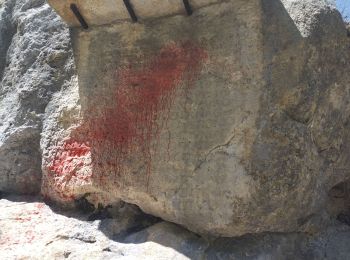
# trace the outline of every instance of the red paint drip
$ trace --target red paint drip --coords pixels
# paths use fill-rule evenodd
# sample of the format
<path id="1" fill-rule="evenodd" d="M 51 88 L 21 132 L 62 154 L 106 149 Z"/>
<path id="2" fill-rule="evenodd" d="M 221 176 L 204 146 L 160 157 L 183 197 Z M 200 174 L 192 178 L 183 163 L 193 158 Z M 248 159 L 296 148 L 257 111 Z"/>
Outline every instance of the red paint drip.
<path id="1" fill-rule="evenodd" d="M 114 167 L 117 174 L 123 174 L 125 170 L 123 164 L 130 156 L 141 152 L 146 160 L 149 169 L 151 160 L 150 149 L 151 141 L 157 138 L 163 125 L 169 114 L 170 109 L 177 95 L 179 95 L 178 89 L 191 86 L 194 80 L 198 75 L 202 67 L 203 63 L 207 58 L 207 54 L 203 49 L 191 42 L 186 42 L 179 44 L 170 44 L 161 49 L 160 53 L 140 68 L 128 67 L 123 67 L 117 70 L 117 82 L 112 106 L 105 107 L 101 117 L 90 119 L 89 126 L 91 142 L 97 154 L 101 151 L 105 150 L 114 151 L 117 158 L 110 157 L 112 162 L 100 162 L 100 167 L 106 166 L 110 166 Z"/>
<path id="2" fill-rule="evenodd" d="M 56 190 L 61 192 L 60 197 L 70 199 L 72 195 L 64 191 L 65 182 L 61 179 L 81 178 L 76 170 L 84 166 L 86 156 L 92 155 L 92 161 L 93 175 L 88 177 L 92 177 L 94 181 L 99 181 L 101 186 L 109 173 L 114 172 L 117 176 L 127 175 L 134 166 L 130 167 L 130 159 L 136 156 L 146 163 L 147 171 L 147 183 L 151 167 L 151 143 L 158 138 L 161 130 L 166 122 L 173 104 L 177 96 L 182 94 L 178 90 L 190 88 L 201 70 L 203 64 L 207 58 L 207 53 L 200 46 L 188 41 L 177 44 L 169 44 L 160 50 L 159 54 L 151 58 L 141 66 L 136 67 L 131 65 L 119 68 L 116 72 L 117 82 L 112 94 L 105 93 L 99 98 L 95 96 L 91 97 L 92 103 L 90 110 L 86 115 L 87 121 L 79 131 L 82 141 L 72 140 L 66 141 L 62 147 L 58 149 L 48 170 L 53 174 L 53 184 Z M 94 105 L 93 100 L 106 101 Z"/>
<path id="3" fill-rule="evenodd" d="M 206 58 L 206 54 L 199 48 L 188 42 L 179 46 L 174 44 L 169 45 L 162 49 L 159 55 L 152 60 L 149 65 L 140 69 L 126 68 L 118 70 L 117 73 L 119 80 L 115 96 L 115 106 L 106 110 L 108 116 L 100 121 L 99 128 L 95 128 L 94 137 L 96 139 L 108 140 L 115 144 L 122 150 L 127 150 L 134 144 L 141 144 L 148 141 L 158 133 L 158 129 L 157 120 L 160 112 L 166 111 L 174 100 L 175 91 L 183 80 L 192 81 L 194 77 L 199 71 L 202 60 Z"/>

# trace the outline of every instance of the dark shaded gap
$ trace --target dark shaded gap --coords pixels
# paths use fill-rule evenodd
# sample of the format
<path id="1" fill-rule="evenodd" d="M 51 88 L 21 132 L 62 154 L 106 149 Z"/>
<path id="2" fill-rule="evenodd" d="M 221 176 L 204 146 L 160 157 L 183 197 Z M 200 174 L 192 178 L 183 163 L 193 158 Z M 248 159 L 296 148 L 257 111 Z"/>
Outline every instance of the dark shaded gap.
<path id="1" fill-rule="evenodd" d="M 346 180 L 346 181 L 341 182 L 336 185 L 332 187 L 328 194 L 329 194 L 329 201 L 328 210 L 332 218 L 333 218 L 342 223 L 350 226 L 350 180 Z"/>
<path id="2" fill-rule="evenodd" d="M 193 14 L 193 10 L 189 2 L 189 0 L 183 0 L 184 6 L 186 10 L 186 11 L 189 16 Z"/>

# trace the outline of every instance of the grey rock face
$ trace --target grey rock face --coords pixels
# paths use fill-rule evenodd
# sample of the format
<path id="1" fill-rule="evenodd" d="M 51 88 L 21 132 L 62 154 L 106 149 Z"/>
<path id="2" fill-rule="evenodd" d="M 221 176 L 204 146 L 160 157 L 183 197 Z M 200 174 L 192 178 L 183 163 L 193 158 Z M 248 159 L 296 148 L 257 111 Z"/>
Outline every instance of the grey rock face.
<path id="1" fill-rule="evenodd" d="M 36 193 L 40 191 L 41 179 L 41 166 L 40 135 L 46 106 L 54 93 L 70 85 L 71 78 L 74 74 L 74 67 L 68 29 L 61 20 L 43 0 L 7 0 L 0 5 L 0 133 L 0 190 L 5 192 L 28 193 Z"/>

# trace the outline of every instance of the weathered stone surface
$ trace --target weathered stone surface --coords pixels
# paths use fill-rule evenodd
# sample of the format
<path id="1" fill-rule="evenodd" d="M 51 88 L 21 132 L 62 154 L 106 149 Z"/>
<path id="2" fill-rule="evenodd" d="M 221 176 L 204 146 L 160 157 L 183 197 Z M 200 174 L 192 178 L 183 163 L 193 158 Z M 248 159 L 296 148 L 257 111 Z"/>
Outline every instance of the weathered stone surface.
<path id="1" fill-rule="evenodd" d="M 87 221 L 89 215 L 85 215 L 77 212 L 54 211 L 42 202 L 29 198 L 11 196 L 11 197 L 0 200 L 0 253 L 2 259 L 113 259 L 125 257 L 130 257 L 130 259 L 144 258 L 149 259 L 171 259 L 175 257 L 178 259 L 185 259 L 181 253 L 158 244 L 150 242 L 141 245 L 123 244 L 110 239 L 126 230 L 137 230 L 143 228 L 145 216 L 138 210 L 131 209 L 127 205 L 116 211 L 121 211 L 117 218 L 109 218 L 97 219 L 93 221 Z"/>
<path id="2" fill-rule="evenodd" d="M 155 19 L 148 19 L 139 24 L 125 22 L 91 28 L 87 31 L 72 30 L 79 75 L 76 79 L 68 30 L 50 8 L 40 0 L 0 1 L 0 192 L 37 193 L 41 179 L 41 161 L 44 174 L 42 192 L 48 199 L 72 205 L 84 196 L 97 207 L 99 203 L 106 205 L 122 200 L 139 205 L 146 212 L 185 226 L 199 233 L 231 236 L 268 231 L 273 232 L 315 231 L 329 221 L 330 215 L 347 224 L 349 218 L 348 197 L 343 194 L 349 182 L 348 164 L 349 72 L 349 42 L 339 14 L 324 1 L 242 1 L 226 1 L 200 8 L 190 17 L 183 14 Z"/>
<path id="3" fill-rule="evenodd" d="M 65 211 L 48 207 L 38 198 L 10 196 L 0 200 L 0 259 L 277 259 L 348 259 L 350 236 L 350 183 L 348 155 L 349 139 L 349 38 L 337 12 L 326 1 L 316 0 L 210 1 L 213 6 L 195 6 L 202 1 L 191 1 L 196 11 L 190 18 L 177 8 L 172 16 L 154 19 L 146 14 L 138 25 L 123 21 L 114 25 L 94 27 L 87 31 L 73 30 L 72 35 L 80 78 L 76 76 L 68 29 L 43 0 L 0 0 L 0 192 L 35 193 L 39 191 L 43 172 L 42 194 L 48 199 L 89 212 Z M 235 238 L 202 237 L 174 224 L 141 213 L 138 208 L 119 200 L 137 204 L 146 212 L 185 226 L 194 231 L 222 236 L 240 236 Z"/>
<path id="4" fill-rule="evenodd" d="M 29 193 L 36 193 L 40 191 L 41 181 L 41 163 L 40 136 L 42 129 L 42 121 L 44 117 L 45 109 L 53 93 L 68 86 L 74 73 L 74 66 L 68 30 L 56 13 L 42 0 L 9 0 L 1 1 L 0 10 L 0 134 L 0 191 L 6 192 Z"/>
<path id="5" fill-rule="evenodd" d="M 45 148 L 43 192 L 53 200 L 66 203 L 84 195 L 95 204 L 102 203 L 106 205 L 120 199 L 138 205 L 146 212 L 185 226 L 194 231 L 224 236 L 238 236 L 248 233 L 314 231 L 329 220 L 327 209 L 330 188 L 349 178 L 348 146 L 349 90 L 349 42 L 346 36 L 346 30 L 338 12 L 324 1 L 234 0 L 199 8 L 192 16 L 178 15 L 151 20 L 136 24 L 125 22 L 91 28 L 88 32 L 74 29 L 72 34 L 78 70 L 82 117 L 67 133 L 47 138 Z M 340 214 L 338 207 L 333 213 Z"/>
<path id="6" fill-rule="evenodd" d="M 350 226 L 335 225 L 316 235 L 310 236 L 301 233 L 279 234 L 264 234 L 248 235 L 237 238 L 211 238 L 205 239 L 174 224 L 165 222 L 160 222 L 146 228 L 142 220 L 144 216 L 138 211 L 127 205 L 122 208 L 115 208 L 115 211 L 120 213 L 116 219 L 108 218 L 86 221 L 89 215 L 75 212 L 54 211 L 39 200 L 12 196 L 0 200 L 0 251 L 1 259 L 7 260 L 18 259 L 137 259 L 250 259 L 267 259 L 276 260 L 287 259 L 314 260 L 347 259 L 350 254 Z M 128 230 L 120 241 L 119 236 L 124 230 Z"/>
<path id="7" fill-rule="evenodd" d="M 65 198 L 79 194 L 79 186 L 71 189 L 69 180 L 63 186 L 64 192 L 51 185 L 61 176 L 68 180 L 73 176 L 93 184 L 90 190 L 83 189 L 87 193 L 102 193 L 111 200 L 121 198 L 141 206 L 145 211 L 182 224 L 187 220 L 192 229 L 203 231 L 210 222 L 212 231 L 230 234 L 227 219 L 232 217 L 231 209 L 227 206 L 232 200 L 249 199 L 251 177 L 245 174 L 240 158 L 248 155 L 253 140 L 256 116 L 258 112 L 259 94 L 257 89 L 262 88 L 262 54 L 259 50 L 261 25 L 259 3 L 255 0 L 246 5 L 242 0 L 201 9 L 191 17 L 175 16 L 160 22 L 152 21 L 142 24 L 120 24 L 110 27 L 100 27 L 79 35 L 76 44 L 81 99 L 85 117 L 82 125 L 73 137 L 63 142 L 61 147 L 53 147 L 53 155 L 45 166 L 46 171 L 43 186 L 58 193 L 49 192 L 53 198 L 63 192 Z M 81 155 L 73 161 L 62 154 Z M 239 121 L 243 123 L 241 127 L 233 128 Z M 224 146 L 229 141 L 233 144 L 232 148 Z M 88 166 L 92 168 L 91 174 L 86 174 Z M 91 157 L 91 166 L 87 164 L 87 157 Z M 100 48 L 102 42 L 109 48 Z M 129 38 L 130 31 L 134 31 L 134 36 Z M 232 183 L 236 183 L 236 189 L 232 190 Z M 119 43 L 115 39 L 126 39 Z M 154 38 L 158 34 L 163 37 Z"/>

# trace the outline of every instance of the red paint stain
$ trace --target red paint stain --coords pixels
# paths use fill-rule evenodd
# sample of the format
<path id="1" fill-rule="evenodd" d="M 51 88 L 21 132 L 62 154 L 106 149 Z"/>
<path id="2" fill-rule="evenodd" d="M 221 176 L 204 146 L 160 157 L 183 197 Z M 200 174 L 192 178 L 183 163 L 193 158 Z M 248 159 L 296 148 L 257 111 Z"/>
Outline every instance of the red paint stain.
<path id="1" fill-rule="evenodd" d="M 16 217 L 15 220 L 19 222 L 23 222 L 21 223 L 31 221 L 31 218 L 29 217 L 25 218 L 21 217 Z"/>
<path id="2" fill-rule="evenodd" d="M 49 166 L 49 170 L 54 173 L 58 176 L 65 176 L 69 175 L 71 176 L 76 175 L 76 169 L 83 165 L 84 161 L 80 158 L 87 156 L 90 152 L 90 147 L 86 144 L 71 140 L 68 140 L 64 142 L 62 149 L 59 149 L 56 153 L 51 165 Z"/>
<path id="3" fill-rule="evenodd" d="M 118 82 L 116 86 L 116 90 L 114 102 L 114 106 L 106 108 L 103 118 L 93 119 L 91 123 L 92 139 L 104 142 L 106 140 L 116 146 L 120 152 L 129 152 L 133 146 L 143 144 L 147 141 L 156 136 L 159 131 L 159 126 L 157 122 L 161 113 L 168 110 L 173 102 L 175 97 L 176 91 L 184 81 L 192 82 L 199 72 L 203 62 L 207 57 L 207 53 L 197 46 L 190 42 L 186 42 L 179 45 L 175 44 L 170 44 L 160 50 L 160 53 L 144 66 L 136 69 L 131 67 L 125 68 L 120 68 L 117 72 Z"/>
<path id="4" fill-rule="evenodd" d="M 90 167 L 90 156 L 91 152 L 88 143 L 79 141 L 77 140 L 69 139 L 64 141 L 62 146 L 56 149 L 54 155 L 50 160 L 50 162 L 47 168 L 49 172 L 49 176 L 46 176 L 48 182 L 49 190 L 43 193 L 50 193 L 54 192 L 61 198 L 65 200 L 70 201 L 75 199 L 74 192 L 74 185 L 83 185 L 90 181 L 91 171 L 86 169 Z"/>
<path id="5" fill-rule="evenodd" d="M 190 88 L 199 74 L 208 56 L 205 50 L 193 42 L 188 41 L 168 44 L 161 49 L 158 54 L 152 57 L 141 57 L 138 66 L 133 65 L 123 66 L 117 69 L 116 74 L 117 82 L 111 93 L 104 93 L 99 97 L 89 97 L 92 102 L 85 116 L 86 120 L 84 125 L 80 129 L 81 140 L 68 140 L 57 151 L 48 168 L 53 175 L 55 190 L 64 191 L 65 182 L 61 179 L 81 178 L 85 177 L 78 175 L 76 169 L 84 166 L 86 156 L 93 155 L 92 162 L 93 173 L 87 177 L 103 186 L 106 176 L 112 172 L 119 176 L 130 174 L 130 169 L 134 164 L 129 162 L 136 156 L 146 163 L 147 171 L 147 183 L 149 177 L 151 165 L 151 145 L 158 137 L 168 118 L 171 108 L 180 92 Z M 60 197 L 71 200 L 71 193 L 61 192 Z M 95 104 L 95 100 L 101 102 Z"/>
<path id="6" fill-rule="evenodd" d="M 92 117 L 89 122 L 89 127 L 91 143 L 97 155 L 102 151 L 108 150 L 115 154 L 109 157 L 110 160 L 100 160 L 97 165 L 101 172 L 97 177 L 100 181 L 103 180 L 103 172 L 110 172 L 114 171 L 117 175 L 126 174 L 125 160 L 126 161 L 136 154 L 141 155 L 146 162 L 147 172 L 150 173 L 151 151 L 151 143 L 159 137 L 160 132 L 167 120 L 171 108 L 177 96 L 180 95 L 180 89 L 185 89 L 191 87 L 198 76 L 207 57 L 207 53 L 200 46 L 188 41 L 177 44 L 173 43 L 167 45 L 160 50 L 159 54 L 149 59 L 140 66 L 129 66 L 119 68 L 116 72 L 117 81 L 115 88 L 115 92 L 110 106 L 105 107 L 98 117 Z M 109 171 L 105 168 L 113 168 Z"/>
<path id="7" fill-rule="evenodd" d="M 14 212 L 8 213 L 9 217 L 14 220 L 6 224 L 2 228 L 3 233 L 0 236 L 0 244 L 2 249 L 11 249 L 12 251 L 14 245 L 19 245 L 23 247 L 24 244 L 30 244 L 34 242 L 40 242 L 45 236 L 47 229 L 46 225 L 52 216 L 44 212 L 45 204 L 41 203 L 26 203 L 28 204 L 22 205 L 18 209 L 18 205 L 13 208 L 17 208 Z M 19 231 L 21 232 L 14 232 Z"/>
<path id="8" fill-rule="evenodd" d="M 35 241 L 35 234 L 33 230 L 29 230 L 25 232 L 25 243 L 27 243 L 31 244 L 33 241 L 34 239 Z"/>
<path id="9" fill-rule="evenodd" d="M 38 203 L 37 202 L 36 207 L 39 211 L 44 209 L 45 208 L 45 204 L 43 203 Z"/>

